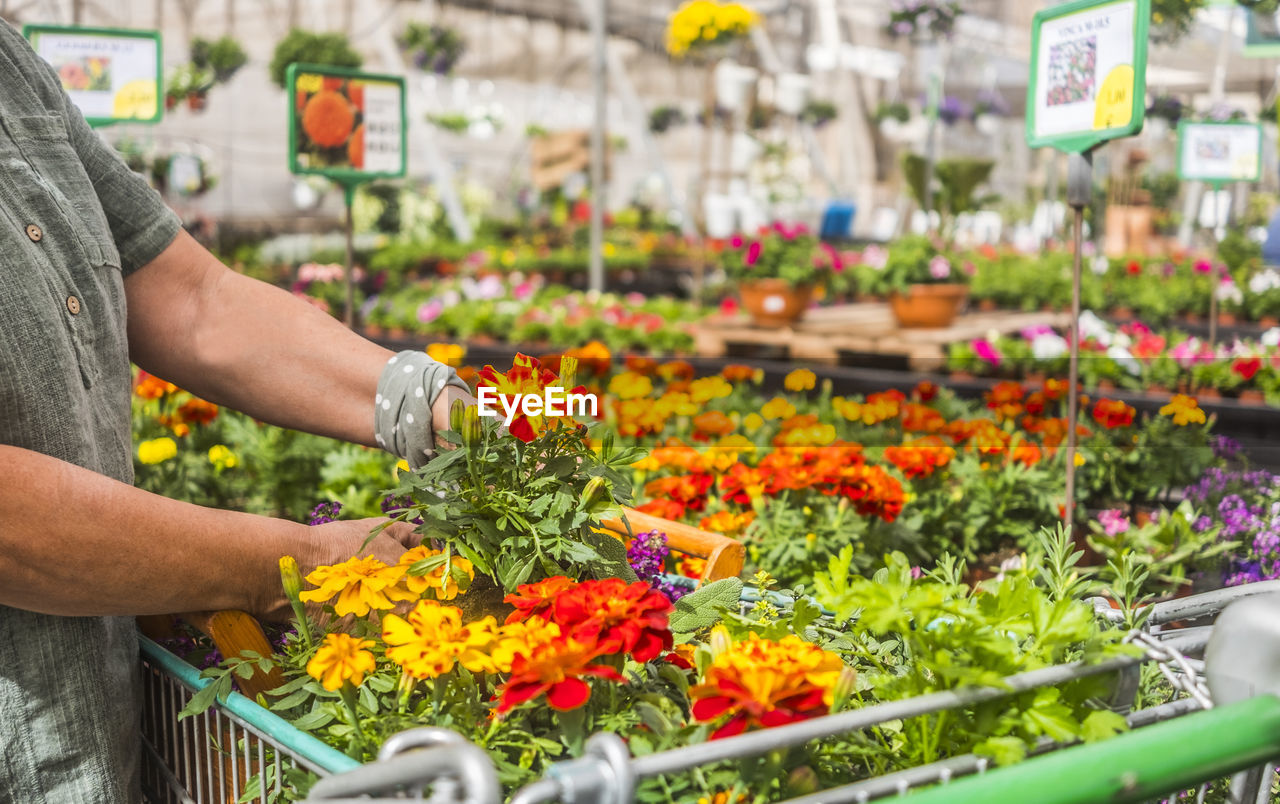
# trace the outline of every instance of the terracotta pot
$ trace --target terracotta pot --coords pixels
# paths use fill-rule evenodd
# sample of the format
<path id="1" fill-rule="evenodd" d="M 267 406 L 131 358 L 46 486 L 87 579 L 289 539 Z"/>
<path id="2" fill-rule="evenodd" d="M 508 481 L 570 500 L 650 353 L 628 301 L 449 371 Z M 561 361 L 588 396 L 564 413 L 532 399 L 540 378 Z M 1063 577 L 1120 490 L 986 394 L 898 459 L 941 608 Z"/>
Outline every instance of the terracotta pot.
<path id="1" fill-rule="evenodd" d="M 388 337 L 398 340 L 406 338 L 407 332 L 403 327 L 392 327 L 387 330 Z"/>
<path id="2" fill-rule="evenodd" d="M 201 111 L 207 106 L 207 97 L 204 93 L 192 92 L 187 95 L 186 101 L 189 109 L 193 111 Z"/>
<path id="3" fill-rule="evenodd" d="M 1217 388 L 1211 387 L 1202 387 L 1196 389 L 1195 395 L 1200 399 L 1219 400 L 1222 398 L 1221 392 Z"/>
<path id="4" fill-rule="evenodd" d="M 1111 380 L 1107 379 L 1100 379 L 1097 384 L 1097 390 L 1102 391 L 1114 391 L 1116 387 L 1115 383 Z"/>
<path id="5" fill-rule="evenodd" d="M 371 338 L 379 338 L 383 336 L 385 330 L 380 325 L 374 324 L 366 324 L 364 328 L 367 336 Z"/>
<path id="6" fill-rule="evenodd" d="M 1270 329 L 1276 327 L 1280 327 L 1280 318 L 1272 316 L 1262 316 L 1259 320 L 1259 326 L 1265 329 Z"/>
<path id="7" fill-rule="evenodd" d="M 889 299 L 892 312 L 899 325 L 904 328 L 945 328 L 953 322 L 969 292 L 967 286 L 960 284 L 927 284 L 910 286 L 906 295 L 895 293 Z"/>
<path id="8" fill-rule="evenodd" d="M 978 310 L 985 312 L 990 312 L 998 309 L 998 305 L 995 299 L 988 298 L 984 298 L 978 301 Z"/>
<path id="9" fill-rule="evenodd" d="M 1128 320 L 1133 318 L 1133 313 L 1131 309 L 1127 307 L 1116 307 L 1111 310 L 1111 316 L 1116 319 L 1123 320 Z"/>
<path id="10" fill-rule="evenodd" d="M 1234 313 L 1224 312 L 1220 312 L 1218 315 L 1218 322 L 1219 326 L 1232 327 L 1237 325 L 1238 319 Z"/>
<path id="11" fill-rule="evenodd" d="M 950 379 L 954 381 L 971 381 L 977 379 L 973 373 L 965 371 L 952 371 L 949 375 Z"/>
<path id="12" fill-rule="evenodd" d="M 1199 314 L 1188 312 L 1181 315 L 1183 322 L 1191 324 L 1197 324 L 1201 322 L 1202 318 Z"/>
<path id="13" fill-rule="evenodd" d="M 781 279 L 772 278 L 740 282 L 739 289 L 740 300 L 758 327 L 786 327 L 802 318 L 813 297 L 813 288 L 810 284 L 793 286 Z"/>
<path id="14" fill-rule="evenodd" d="M 1238 400 L 1241 405 L 1266 405 L 1264 393 L 1257 389 L 1244 389 L 1239 392 Z"/>
<path id="15" fill-rule="evenodd" d="M 1024 385 L 1031 386 L 1043 386 L 1047 378 L 1046 374 L 1042 372 L 1033 371 L 1025 373 L 1022 379 Z"/>
<path id="16" fill-rule="evenodd" d="M 1149 396 L 1164 397 L 1169 395 L 1169 389 L 1161 385 L 1153 384 L 1146 387 L 1146 394 Z"/>

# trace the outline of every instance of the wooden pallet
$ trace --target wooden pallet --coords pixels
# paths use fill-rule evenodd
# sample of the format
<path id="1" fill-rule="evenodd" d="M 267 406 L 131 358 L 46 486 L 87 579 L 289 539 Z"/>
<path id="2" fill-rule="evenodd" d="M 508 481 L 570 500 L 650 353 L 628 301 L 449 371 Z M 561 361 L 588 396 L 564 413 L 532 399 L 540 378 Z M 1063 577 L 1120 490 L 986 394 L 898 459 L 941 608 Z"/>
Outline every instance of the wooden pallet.
<path id="1" fill-rule="evenodd" d="M 1007 334 L 1037 325 L 1064 327 L 1069 323 L 1069 314 L 1053 312 L 980 312 L 961 315 L 949 327 L 940 329 L 905 329 L 898 326 L 887 303 L 858 303 L 812 309 L 798 324 L 783 328 L 763 328 L 753 325 L 746 316 L 713 318 L 701 323 L 693 331 L 697 353 L 705 357 L 723 357 L 753 347 L 760 350 L 784 348 L 789 359 L 835 365 L 843 354 L 887 356 L 905 359 L 912 370 L 936 371 L 944 366 L 949 345 L 987 336 L 991 333 Z"/>

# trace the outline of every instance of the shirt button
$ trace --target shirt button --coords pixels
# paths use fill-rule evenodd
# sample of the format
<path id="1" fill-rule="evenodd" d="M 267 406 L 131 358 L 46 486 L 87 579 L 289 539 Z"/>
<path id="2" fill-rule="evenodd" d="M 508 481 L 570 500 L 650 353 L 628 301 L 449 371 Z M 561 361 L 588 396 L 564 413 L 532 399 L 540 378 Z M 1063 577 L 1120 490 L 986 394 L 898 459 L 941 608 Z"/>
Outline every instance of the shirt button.
<path id="1" fill-rule="evenodd" d="M 26 227 L 26 233 L 30 240 L 37 243 L 41 241 L 43 237 L 43 233 L 40 227 L 34 224 L 28 224 Z"/>
<path id="2" fill-rule="evenodd" d="M 74 296 L 69 296 L 66 301 L 66 305 L 69 312 L 73 315 L 78 315 L 81 309 L 81 304 L 78 298 Z"/>

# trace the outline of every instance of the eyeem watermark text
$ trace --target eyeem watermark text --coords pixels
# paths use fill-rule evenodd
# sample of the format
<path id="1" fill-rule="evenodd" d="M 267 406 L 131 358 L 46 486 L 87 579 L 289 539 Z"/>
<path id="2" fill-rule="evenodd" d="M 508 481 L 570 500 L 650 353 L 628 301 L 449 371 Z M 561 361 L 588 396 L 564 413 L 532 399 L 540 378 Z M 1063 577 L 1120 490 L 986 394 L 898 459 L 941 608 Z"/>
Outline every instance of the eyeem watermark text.
<path id="1" fill-rule="evenodd" d="M 504 426 L 510 427 L 517 415 L 534 416 L 592 418 L 597 417 L 597 399 L 594 395 L 573 393 L 560 386 L 547 386 L 541 394 L 523 394 L 505 395 L 490 387 L 482 386 L 477 391 L 477 411 L 479 416 L 495 418 L 501 413 L 504 418 Z"/>

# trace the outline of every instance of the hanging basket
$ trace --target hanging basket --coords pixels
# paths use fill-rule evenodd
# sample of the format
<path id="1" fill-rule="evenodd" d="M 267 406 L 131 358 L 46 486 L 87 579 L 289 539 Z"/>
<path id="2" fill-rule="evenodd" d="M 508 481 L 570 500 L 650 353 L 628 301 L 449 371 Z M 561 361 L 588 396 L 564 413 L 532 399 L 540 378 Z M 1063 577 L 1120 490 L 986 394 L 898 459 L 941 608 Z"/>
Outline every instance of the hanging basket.
<path id="1" fill-rule="evenodd" d="M 907 294 L 893 293 L 889 299 L 892 312 L 900 327 L 905 328 L 945 328 L 953 322 L 968 294 L 968 286 L 961 284 L 918 284 L 909 286 Z"/>
<path id="2" fill-rule="evenodd" d="M 782 279 L 771 278 L 740 282 L 739 291 L 742 304 L 757 326 L 773 328 L 785 327 L 801 319 L 812 301 L 814 288 L 807 284 L 794 286 Z"/>

